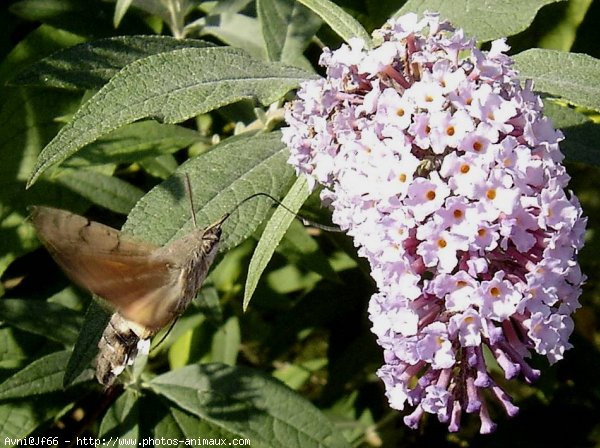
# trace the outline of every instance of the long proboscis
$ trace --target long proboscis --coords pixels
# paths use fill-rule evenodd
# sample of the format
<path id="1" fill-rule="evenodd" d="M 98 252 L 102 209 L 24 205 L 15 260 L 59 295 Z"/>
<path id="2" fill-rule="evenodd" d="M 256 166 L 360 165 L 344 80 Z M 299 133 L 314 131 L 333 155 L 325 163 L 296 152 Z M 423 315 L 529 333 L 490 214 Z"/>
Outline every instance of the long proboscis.
<path id="1" fill-rule="evenodd" d="M 276 198 L 269 194 L 264 192 L 257 192 L 247 197 L 238 203 L 226 216 L 223 221 L 227 219 L 238 209 L 244 204 L 249 201 L 257 197 L 263 196 L 268 198 L 276 204 L 295 216 L 303 225 L 307 226 L 311 226 L 325 231 L 332 232 L 343 232 L 343 230 L 338 227 L 334 226 L 330 226 L 313 221 L 300 215 L 296 212 L 292 210 Z"/>

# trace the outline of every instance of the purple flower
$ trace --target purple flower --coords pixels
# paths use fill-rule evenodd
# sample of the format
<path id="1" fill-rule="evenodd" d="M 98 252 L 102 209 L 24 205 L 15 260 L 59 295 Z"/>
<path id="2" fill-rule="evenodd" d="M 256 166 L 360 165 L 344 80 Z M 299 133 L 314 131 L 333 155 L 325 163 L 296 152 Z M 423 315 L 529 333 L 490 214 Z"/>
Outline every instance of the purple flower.
<path id="1" fill-rule="evenodd" d="M 494 431 L 486 400 L 496 399 L 511 417 L 519 410 L 488 372 L 499 366 L 507 380 L 521 376 L 530 383 L 540 375 L 526 362 L 533 352 L 545 356 L 553 363 L 563 358 L 573 326 L 571 315 L 579 306 L 578 299 L 585 278 L 575 260 L 583 242 L 586 221 L 575 195 L 565 191 L 569 178 L 564 169 L 559 144 L 563 137 L 542 114 L 542 104 L 529 81 L 520 86 L 503 40 L 494 41 L 488 53 L 478 50 L 473 41 L 432 13 L 422 18 L 409 14 L 391 21 L 373 34 L 380 45 L 370 51 L 357 39 L 335 51 L 325 49 L 321 59 L 328 77 L 302 84 L 297 100 L 288 105 L 283 139 L 290 148 L 290 163 L 314 185 L 322 185 L 321 199 L 333 209 L 333 220 L 355 240 L 359 255 L 368 258 L 378 290 L 370 300 L 369 313 L 375 335 L 383 350 L 384 365 L 378 370 L 392 409 L 415 408 L 404 420 L 409 427 L 416 427 L 424 413 L 434 414 L 453 431 L 458 431 L 463 412 L 478 414 L 482 433 Z"/>

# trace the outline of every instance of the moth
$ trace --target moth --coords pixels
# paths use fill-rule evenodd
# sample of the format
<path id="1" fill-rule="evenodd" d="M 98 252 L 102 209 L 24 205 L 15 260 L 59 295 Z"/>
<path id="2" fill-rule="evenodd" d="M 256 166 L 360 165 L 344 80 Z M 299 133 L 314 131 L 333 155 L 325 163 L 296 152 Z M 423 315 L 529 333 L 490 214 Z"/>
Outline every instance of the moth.
<path id="1" fill-rule="evenodd" d="M 44 206 L 33 206 L 31 210 L 31 220 L 41 241 L 58 264 L 72 281 L 109 302 L 116 309 L 98 343 L 99 351 L 96 363 L 96 379 L 106 387 L 111 386 L 119 374 L 134 360 L 138 352 L 149 349 L 149 339 L 183 313 L 201 286 L 216 256 L 221 236 L 221 226 L 231 213 L 226 214 L 209 227 L 202 229 L 198 228 L 184 236 L 162 247 L 139 241 L 113 228 L 67 211 Z"/>

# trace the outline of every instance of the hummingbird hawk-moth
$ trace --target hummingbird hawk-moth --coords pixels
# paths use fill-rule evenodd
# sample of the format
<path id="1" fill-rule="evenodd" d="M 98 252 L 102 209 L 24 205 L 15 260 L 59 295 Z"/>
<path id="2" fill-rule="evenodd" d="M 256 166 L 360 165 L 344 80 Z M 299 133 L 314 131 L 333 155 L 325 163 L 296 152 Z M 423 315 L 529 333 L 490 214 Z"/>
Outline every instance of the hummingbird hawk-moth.
<path id="1" fill-rule="evenodd" d="M 109 302 L 116 309 L 98 343 L 99 351 L 96 363 L 96 379 L 106 387 L 110 386 L 127 365 L 133 362 L 139 350 L 147 350 L 150 338 L 183 313 L 200 288 L 217 253 L 221 235 L 221 226 L 230 214 L 225 215 L 207 228 L 198 229 L 162 247 L 139 241 L 113 228 L 67 211 L 43 206 L 34 206 L 32 210 L 31 219 L 39 237 L 54 259 L 72 281 Z"/>

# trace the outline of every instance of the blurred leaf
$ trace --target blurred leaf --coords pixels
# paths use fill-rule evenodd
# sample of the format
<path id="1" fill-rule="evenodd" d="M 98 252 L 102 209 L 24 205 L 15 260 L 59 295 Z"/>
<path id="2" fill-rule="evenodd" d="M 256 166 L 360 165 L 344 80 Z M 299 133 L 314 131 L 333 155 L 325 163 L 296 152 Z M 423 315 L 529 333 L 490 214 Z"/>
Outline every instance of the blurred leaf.
<path id="1" fill-rule="evenodd" d="M 260 278 L 280 241 L 283 237 L 299 209 L 310 194 L 305 177 L 302 176 L 297 178 L 294 184 L 282 202 L 284 207 L 279 207 L 268 222 L 257 245 L 249 265 L 244 295 L 243 309 L 246 310 Z"/>
<path id="2" fill-rule="evenodd" d="M 3 86 L 18 73 L 25 70 L 40 59 L 45 57 L 66 47 L 78 44 L 84 41 L 82 37 L 63 30 L 53 28 L 47 25 L 41 25 L 29 34 L 16 45 L 0 65 L 0 84 Z"/>
<path id="3" fill-rule="evenodd" d="M 74 344 L 83 320 L 81 315 L 77 312 L 58 304 L 39 300 L 9 299 L 4 299 L 0 301 L 0 315 L 3 322 L 11 325 L 22 330 L 42 336 L 65 345 L 70 345 Z"/>
<path id="4" fill-rule="evenodd" d="M 479 41 L 487 41 L 513 35 L 525 30 L 533 21 L 539 9 L 548 4 L 563 0 L 522 0 L 518 1 L 504 0 L 455 0 L 450 2 L 442 0 L 408 0 L 393 17 L 398 17 L 410 12 L 421 14 L 427 11 L 434 12 L 439 12 L 442 19 L 449 20 L 455 27 L 464 29 L 467 35 L 476 37 Z"/>
<path id="5" fill-rule="evenodd" d="M 302 271 L 296 265 L 287 264 L 280 268 L 269 272 L 265 277 L 265 281 L 270 288 L 279 294 L 287 294 L 297 292 L 305 292 L 311 289 L 322 279 L 321 276 L 312 271 L 306 272 Z"/>
<path id="6" fill-rule="evenodd" d="M 340 281 L 339 277 L 334 270 L 326 256 L 321 250 L 317 241 L 308 234 L 306 227 L 296 220 L 292 220 L 289 228 L 279 244 L 276 250 L 287 258 L 288 260 L 316 273 L 331 281 L 338 282 Z"/>
<path id="7" fill-rule="evenodd" d="M 38 398 L 33 402 L 29 400 L 13 400 L 9 402 L 0 404 L 0 433 L 2 437 L 3 446 L 7 448 L 14 446 L 24 447 L 23 442 L 27 443 L 25 436 L 29 435 L 31 432 L 46 421 L 49 420 L 68 404 L 68 400 L 61 396 Z M 9 444 L 7 438 L 12 439 L 15 443 Z"/>
<path id="8" fill-rule="evenodd" d="M 160 179 L 166 179 L 176 171 L 178 164 L 174 156 L 170 154 L 164 154 L 159 156 L 144 159 L 138 162 L 141 168 L 149 174 Z"/>
<path id="9" fill-rule="evenodd" d="M 115 28 L 118 28 L 120 23 L 134 0 L 117 0 L 116 2 L 114 15 L 113 18 L 113 24 Z"/>
<path id="10" fill-rule="evenodd" d="M 66 350 L 49 354 L 32 362 L 27 366 L 10 377 L 0 384 L 0 400 L 17 398 L 47 393 L 62 390 L 63 388 L 63 377 L 66 365 L 70 355 L 70 351 Z M 82 375 L 79 379 L 83 381 L 91 378 L 92 374 L 91 370 Z"/>
<path id="11" fill-rule="evenodd" d="M 257 11 L 260 21 L 262 31 L 270 61 L 282 61 L 304 68 L 312 66 L 303 58 L 302 53 L 321 25 L 322 21 L 308 9 L 294 0 L 257 0 Z"/>
<path id="12" fill-rule="evenodd" d="M 64 169 L 55 179 L 60 184 L 79 194 L 87 199 L 91 202 L 118 213 L 127 214 L 135 205 L 139 199 L 143 196 L 144 192 L 138 188 L 116 177 L 104 175 L 88 169 Z"/>
<path id="13" fill-rule="evenodd" d="M 332 29 L 336 33 L 347 42 L 352 38 L 356 37 L 363 40 L 366 48 L 371 48 L 371 38 L 359 22 L 334 3 L 328 0 L 296 0 L 310 9 L 325 21 Z"/>
<path id="14" fill-rule="evenodd" d="M 200 32 L 200 36 L 213 36 L 230 46 L 242 49 L 255 58 L 262 60 L 267 60 L 265 44 L 260 28 L 260 24 L 256 18 L 240 14 L 225 13 L 218 15 L 211 15 L 201 19 L 202 25 Z"/>
<path id="15" fill-rule="evenodd" d="M 170 346 L 168 353 L 169 366 L 171 370 L 177 369 L 189 364 L 200 362 L 202 358 L 210 353 L 212 340 L 216 328 L 212 325 L 207 323 L 205 317 L 200 314 L 186 317 L 188 319 L 181 319 L 177 326 L 177 334 L 173 336 L 174 341 Z M 188 331 L 182 332 L 183 329 Z"/>
<path id="16" fill-rule="evenodd" d="M 219 297 L 216 288 L 204 285 L 197 297 L 196 304 L 197 302 L 201 312 L 213 323 L 221 323 L 223 320 L 223 311 L 219 301 Z"/>
<path id="17" fill-rule="evenodd" d="M 112 3 L 100 1 L 62 0 L 21 0 L 13 3 L 10 7 L 10 12 L 30 21 L 46 23 L 55 27 L 86 36 L 96 37 L 109 35 L 115 33 L 112 21 L 114 7 Z M 139 17 L 132 15 L 124 20 L 124 24 L 129 34 L 144 34 L 151 30 Z"/>
<path id="18" fill-rule="evenodd" d="M 24 360 L 28 358 L 32 349 L 38 348 L 38 339 L 30 336 L 30 335 L 10 327 L 0 328 L 0 370 L 5 369 L 11 369 L 18 368 Z M 27 338 L 20 337 L 25 334 Z"/>
<path id="19" fill-rule="evenodd" d="M 98 436 L 107 439 L 112 438 L 113 441 L 118 443 L 114 445 L 115 447 L 132 446 L 126 441 L 139 439 L 139 428 L 138 424 L 139 418 L 139 392 L 129 388 L 124 391 L 107 411 L 100 425 Z M 123 440 L 124 444 L 119 443 Z"/>
<path id="20" fill-rule="evenodd" d="M 237 357 L 241 344 L 240 326 L 238 318 L 236 316 L 232 316 L 221 325 L 213 337 L 211 353 L 211 358 L 212 362 L 222 363 L 232 366 L 236 364 Z"/>
<path id="21" fill-rule="evenodd" d="M 85 43 L 61 50 L 33 64 L 18 74 L 10 83 L 21 85 L 49 87 L 78 90 L 89 89 L 97 90 L 104 85 L 124 67 L 133 62 L 148 56 L 185 48 L 199 48 L 214 47 L 211 43 L 194 39 L 177 39 L 166 36 L 150 36 L 123 36 L 107 38 Z"/>
<path id="22" fill-rule="evenodd" d="M 46 147 L 41 153 L 28 185 L 33 184 L 39 175 L 49 167 L 63 160 L 85 145 L 119 127 L 143 118 L 153 117 L 162 122 L 175 123 L 241 99 L 255 97 L 263 104 L 271 103 L 311 75 L 298 69 L 260 62 L 253 59 L 240 50 L 216 47 L 183 49 L 151 56 L 134 62 L 126 67 L 84 105 L 78 111 L 73 118 Z"/>
<path id="23" fill-rule="evenodd" d="M 218 426 L 239 437 L 249 437 L 252 443 L 267 447 L 305 447 L 310 446 L 333 447 L 345 447 L 349 446 L 322 413 L 308 401 L 290 390 L 277 381 L 254 370 L 242 367 L 230 367 L 217 364 L 208 365 L 191 365 L 156 377 L 148 384 L 149 388 L 173 402 L 181 408 L 197 416 L 211 424 Z"/>
<path id="24" fill-rule="evenodd" d="M 298 390 L 310 379 L 314 372 L 323 368 L 327 365 L 328 361 L 326 358 L 317 358 L 304 362 L 300 365 L 290 364 L 287 363 L 273 372 L 273 377 L 281 381 L 293 390 Z"/>
<path id="25" fill-rule="evenodd" d="M 600 124 L 594 122 L 585 115 L 570 108 L 558 105 L 550 101 L 544 101 L 544 112 L 552 121 L 554 126 L 561 129 L 565 135 L 565 139 L 560 144 L 561 149 L 565 155 L 567 161 L 574 162 L 581 162 L 596 165 L 600 165 Z"/>
<path id="26" fill-rule="evenodd" d="M 98 351 L 98 342 L 102 334 L 110 319 L 110 314 L 105 311 L 95 300 L 92 300 L 85 314 L 84 321 L 72 353 L 69 358 L 64 374 L 63 383 L 63 387 L 68 387 L 91 363 Z"/>
<path id="27" fill-rule="evenodd" d="M 549 27 L 548 23 L 544 23 L 544 35 L 538 40 L 537 47 L 566 51 L 570 50 L 577 36 L 577 30 L 584 18 L 593 0 L 570 0 L 561 4 L 564 6 L 564 10 L 561 10 L 562 13 L 557 22 L 553 27 Z"/>
<path id="28" fill-rule="evenodd" d="M 147 120 L 129 124 L 115 130 L 84 147 L 73 156 L 65 161 L 65 165 L 72 166 L 86 166 L 90 164 L 125 163 L 137 162 L 149 158 L 161 156 L 189 146 L 197 142 L 206 140 L 198 132 L 178 125 L 162 124 L 152 120 Z"/>
<path id="29" fill-rule="evenodd" d="M 596 111 L 600 111 L 600 60 L 584 54 L 569 53 L 553 50 L 531 49 L 513 56 L 520 79 L 534 79 L 534 90 L 544 92 L 563 99 L 573 104 L 586 107 Z"/>
<path id="30" fill-rule="evenodd" d="M 188 161 L 179 167 L 175 174 L 154 188 L 141 199 L 129 215 L 122 231 L 161 246 L 188 233 L 193 227 L 189 206 L 189 201 L 184 184 L 185 172 L 189 175 L 192 188 L 198 226 L 206 227 L 230 212 L 244 199 L 257 192 L 266 192 L 278 198 L 284 195 L 293 177 L 293 170 L 286 162 L 289 153 L 281 140 L 281 132 L 250 135 L 244 134 L 224 140 L 208 152 Z M 240 206 L 223 225 L 223 234 L 219 247 L 220 251 L 227 251 L 248 237 L 265 218 L 270 209 L 270 204 L 257 198 Z"/>

